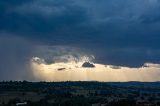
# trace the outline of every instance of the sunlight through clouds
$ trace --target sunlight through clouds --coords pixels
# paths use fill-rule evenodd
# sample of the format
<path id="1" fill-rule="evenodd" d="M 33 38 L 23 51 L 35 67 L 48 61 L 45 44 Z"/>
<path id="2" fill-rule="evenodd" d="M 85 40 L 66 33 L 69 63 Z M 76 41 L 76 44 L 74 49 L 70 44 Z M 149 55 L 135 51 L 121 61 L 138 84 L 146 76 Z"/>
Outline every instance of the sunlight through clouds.
<path id="1" fill-rule="evenodd" d="M 31 59 L 31 65 L 33 74 L 36 78 L 37 80 L 50 81 L 111 81 L 115 82 L 118 81 L 122 82 L 125 81 L 160 81 L 160 78 L 158 77 L 160 74 L 160 64 L 155 64 L 147 63 L 142 67 L 138 68 L 120 67 L 116 68 L 116 66 L 109 65 L 95 64 L 97 63 L 93 64 L 96 66 L 94 68 L 88 67 L 82 67 L 83 62 L 64 62 L 50 64 L 40 63 L 35 61 L 36 58 L 38 57 Z"/>
<path id="2" fill-rule="evenodd" d="M 37 53 L 34 54 L 38 56 L 33 57 L 30 61 L 31 70 L 33 75 L 37 81 L 88 81 L 111 81 L 115 82 L 119 81 L 123 82 L 124 81 L 160 81 L 160 76 L 159 78 L 160 72 L 160 64 L 149 63 L 145 63 L 140 67 L 134 67 L 120 66 L 105 64 L 98 63 L 96 62 L 96 58 L 94 55 L 87 53 L 87 52 L 77 48 L 66 46 L 41 46 L 36 49 Z"/>

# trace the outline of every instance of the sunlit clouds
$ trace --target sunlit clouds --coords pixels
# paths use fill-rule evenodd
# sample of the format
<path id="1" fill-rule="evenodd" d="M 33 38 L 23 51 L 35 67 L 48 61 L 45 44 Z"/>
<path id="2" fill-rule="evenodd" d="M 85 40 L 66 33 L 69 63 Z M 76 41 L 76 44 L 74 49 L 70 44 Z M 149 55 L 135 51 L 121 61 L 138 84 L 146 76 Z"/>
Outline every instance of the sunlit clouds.
<path id="1" fill-rule="evenodd" d="M 96 64 L 95 62 L 95 67 L 91 68 L 87 67 L 82 67 L 83 62 L 64 62 L 49 64 L 41 63 L 39 62 L 40 58 L 36 57 L 31 60 L 31 63 L 33 75 L 37 80 L 50 81 L 121 81 L 119 82 L 128 81 L 160 81 L 160 76 L 159 78 L 160 72 L 160 66 L 159 64 L 155 64 L 147 63 L 142 67 L 138 68 L 133 68 L 108 65 Z M 37 62 L 36 62 L 37 60 L 39 61 Z"/>
<path id="2" fill-rule="evenodd" d="M 122 81 L 120 82 L 127 81 L 160 81 L 160 76 L 159 78 L 160 72 L 160 64 L 146 63 L 140 67 L 132 68 L 134 67 L 129 67 L 112 65 L 97 63 L 96 61 L 96 57 L 84 51 L 77 48 L 64 46 L 41 46 L 36 49 L 37 53 L 34 54 L 38 55 L 33 57 L 30 61 L 31 69 L 31 71 L 35 80 L 40 81 L 108 81 L 119 81 L 117 82 Z M 85 65 L 83 64 L 86 63 Z"/>

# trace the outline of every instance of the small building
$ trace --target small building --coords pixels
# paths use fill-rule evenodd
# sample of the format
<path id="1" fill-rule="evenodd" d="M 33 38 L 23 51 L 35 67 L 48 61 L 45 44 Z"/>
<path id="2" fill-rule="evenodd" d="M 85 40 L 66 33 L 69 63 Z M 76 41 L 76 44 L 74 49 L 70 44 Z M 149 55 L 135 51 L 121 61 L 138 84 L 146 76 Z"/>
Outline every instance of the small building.
<path id="1" fill-rule="evenodd" d="M 16 103 L 16 106 L 23 106 L 27 105 L 27 102 L 22 102 L 24 103 Z"/>

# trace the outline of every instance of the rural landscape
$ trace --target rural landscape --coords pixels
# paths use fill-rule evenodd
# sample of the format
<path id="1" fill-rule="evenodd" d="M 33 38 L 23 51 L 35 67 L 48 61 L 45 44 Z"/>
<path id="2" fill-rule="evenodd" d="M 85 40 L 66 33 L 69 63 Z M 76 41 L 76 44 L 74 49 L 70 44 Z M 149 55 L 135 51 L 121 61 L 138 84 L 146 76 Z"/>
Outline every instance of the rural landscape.
<path id="1" fill-rule="evenodd" d="M 107 82 L 74 82 L 41 82 L 13 81 L 4 82 L 0 82 L 0 106 L 14 106 L 18 103 L 27 103 L 22 105 L 17 105 L 18 106 L 72 106 L 160 106 L 160 82 Z"/>
<path id="2" fill-rule="evenodd" d="M 0 106 L 160 106 L 160 0 L 0 0 Z"/>

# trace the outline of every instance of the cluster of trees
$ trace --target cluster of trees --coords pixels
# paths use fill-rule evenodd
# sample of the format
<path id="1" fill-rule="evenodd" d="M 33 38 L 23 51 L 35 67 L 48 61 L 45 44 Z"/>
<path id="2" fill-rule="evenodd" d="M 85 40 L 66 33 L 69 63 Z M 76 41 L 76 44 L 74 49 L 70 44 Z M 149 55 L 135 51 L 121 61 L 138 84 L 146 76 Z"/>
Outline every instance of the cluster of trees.
<path id="1" fill-rule="evenodd" d="M 92 106 L 92 104 L 96 104 L 100 103 L 101 100 L 96 103 L 95 100 L 96 99 L 92 99 L 81 97 L 76 97 L 74 98 L 73 98 L 65 100 L 59 99 L 53 103 L 47 102 L 49 101 L 45 98 L 46 99 L 41 99 L 41 100 L 37 102 L 27 101 L 27 105 L 25 106 Z M 109 102 L 105 101 L 107 102 L 105 102 L 101 104 L 105 104 L 105 106 L 136 106 L 136 102 L 135 100 L 127 99 L 123 99 L 121 100 Z M 0 105 L 1 106 L 15 106 L 16 103 L 23 102 L 19 99 L 13 99 L 9 101 L 8 104 L 4 104 Z"/>

